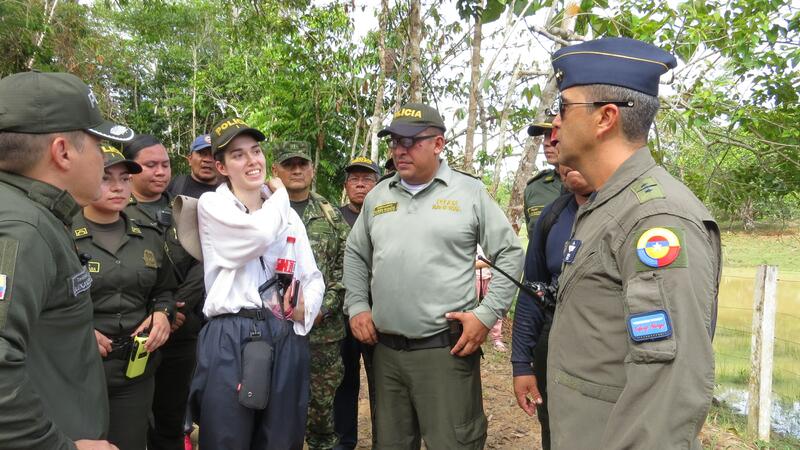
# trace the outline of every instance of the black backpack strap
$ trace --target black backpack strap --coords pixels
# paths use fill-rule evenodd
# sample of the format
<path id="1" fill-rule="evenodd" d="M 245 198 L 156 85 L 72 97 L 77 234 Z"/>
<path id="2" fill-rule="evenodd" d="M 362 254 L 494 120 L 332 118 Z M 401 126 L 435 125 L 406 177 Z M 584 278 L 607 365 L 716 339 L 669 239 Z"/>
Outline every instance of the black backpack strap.
<path id="1" fill-rule="evenodd" d="M 541 222 L 539 240 L 539 247 L 544 254 L 545 252 L 547 238 L 552 227 L 563 210 L 567 207 L 575 195 L 572 193 L 568 192 L 563 194 L 553 201 L 552 205 L 547 213 L 540 218 Z"/>

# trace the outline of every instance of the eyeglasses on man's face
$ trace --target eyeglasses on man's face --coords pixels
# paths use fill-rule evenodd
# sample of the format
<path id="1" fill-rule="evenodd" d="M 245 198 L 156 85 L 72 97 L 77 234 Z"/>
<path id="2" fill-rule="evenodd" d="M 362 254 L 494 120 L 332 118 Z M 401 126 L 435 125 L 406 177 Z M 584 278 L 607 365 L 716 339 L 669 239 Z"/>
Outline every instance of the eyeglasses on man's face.
<path id="1" fill-rule="evenodd" d="M 568 106 L 579 105 L 598 107 L 611 104 L 621 107 L 634 107 L 634 101 L 632 100 L 619 101 L 615 100 L 609 100 L 586 102 L 565 102 L 559 94 L 550 108 L 546 110 L 546 114 L 554 116 L 559 114 L 564 115 Z"/>
<path id="2" fill-rule="evenodd" d="M 393 150 L 399 146 L 408 149 L 414 147 L 417 143 L 427 139 L 438 137 L 438 133 L 433 135 L 429 135 L 409 137 L 403 137 L 392 135 L 387 141 L 388 147 Z"/>

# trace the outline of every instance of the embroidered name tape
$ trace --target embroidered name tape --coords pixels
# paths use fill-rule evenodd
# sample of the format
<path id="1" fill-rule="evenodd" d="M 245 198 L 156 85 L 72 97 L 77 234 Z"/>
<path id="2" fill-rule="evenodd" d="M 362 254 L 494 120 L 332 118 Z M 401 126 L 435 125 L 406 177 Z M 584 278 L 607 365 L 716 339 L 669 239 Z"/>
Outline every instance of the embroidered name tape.
<path id="1" fill-rule="evenodd" d="M 662 309 L 643 313 L 635 314 L 628 317 L 627 324 L 629 334 L 632 340 L 636 342 L 641 342 L 654 341 L 669 338 L 672 334 L 672 329 L 668 313 Z"/>
<path id="2" fill-rule="evenodd" d="M 373 211 L 373 216 L 375 216 L 386 213 L 393 212 L 397 211 L 397 202 L 393 202 L 391 203 L 387 203 L 376 206 Z"/>
<path id="3" fill-rule="evenodd" d="M 577 253 L 582 243 L 582 240 L 570 240 L 565 243 L 564 252 L 564 263 L 571 264 L 574 262 Z"/>

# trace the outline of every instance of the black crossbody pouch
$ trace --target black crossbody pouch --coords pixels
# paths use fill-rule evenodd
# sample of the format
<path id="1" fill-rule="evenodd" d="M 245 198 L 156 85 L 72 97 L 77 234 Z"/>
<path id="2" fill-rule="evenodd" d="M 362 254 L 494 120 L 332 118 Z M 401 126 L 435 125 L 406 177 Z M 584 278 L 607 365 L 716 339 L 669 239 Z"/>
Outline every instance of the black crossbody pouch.
<path id="1" fill-rule="evenodd" d="M 251 336 L 242 349 L 242 360 L 241 381 L 239 385 L 238 400 L 241 405 L 251 409 L 262 410 L 266 408 L 269 399 L 274 349 L 270 343 L 258 336 Z"/>
<path id="2" fill-rule="evenodd" d="M 241 405 L 250 409 L 261 410 L 265 409 L 269 400 L 273 361 L 274 349 L 271 341 L 271 334 L 269 328 L 269 312 L 262 310 L 264 316 L 255 320 L 264 320 L 267 325 L 267 337 L 263 336 L 256 326 L 256 321 L 253 322 L 250 334 L 242 349 L 241 370 L 241 381 L 238 387 L 238 400 Z M 263 269 L 266 273 L 263 258 L 259 258 Z"/>

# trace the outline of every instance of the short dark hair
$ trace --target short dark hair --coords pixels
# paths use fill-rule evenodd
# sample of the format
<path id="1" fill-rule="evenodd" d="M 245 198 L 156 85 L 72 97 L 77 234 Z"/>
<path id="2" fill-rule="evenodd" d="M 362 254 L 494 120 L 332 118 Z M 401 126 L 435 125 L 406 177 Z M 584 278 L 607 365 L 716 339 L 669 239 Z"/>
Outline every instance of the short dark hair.
<path id="1" fill-rule="evenodd" d="M 624 136 L 631 142 L 647 141 L 648 134 L 660 105 L 658 98 L 638 91 L 623 87 L 611 85 L 595 84 L 586 86 L 588 93 L 593 101 L 625 101 L 632 100 L 635 104 L 631 107 L 619 107 L 621 127 Z"/>
<path id="2" fill-rule="evenodd" d="M 124 156 L 128 159 L 135 160 L 137 155 L 142 149 L 162 144 L 162 142 L 152 135 L 146 134 L 138 134 L 131 141 L 123 145 L 123 150 Z"/>
<path id="3" fill-rule="evenodd" d="M 42 157 L 47 148 L 57 136 L 62 136 L 75 146 L 82 150 L 85 134 L 82 130 L 74 131 L 39 134 L 12 132 L 4 131 L 0 133 L 0 169 L 11 173 L 24 174 L 35 166 Z"/>

